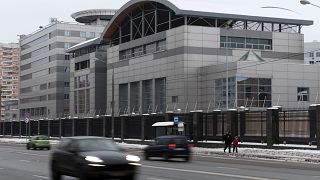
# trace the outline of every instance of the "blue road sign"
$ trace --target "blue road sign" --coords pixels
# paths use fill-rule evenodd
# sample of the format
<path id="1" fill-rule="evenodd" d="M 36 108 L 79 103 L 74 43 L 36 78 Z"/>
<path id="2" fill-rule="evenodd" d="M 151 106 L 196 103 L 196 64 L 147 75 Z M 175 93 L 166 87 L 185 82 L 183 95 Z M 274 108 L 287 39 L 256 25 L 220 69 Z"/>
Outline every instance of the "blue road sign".
<path id="1" fill-rule="evenodd" d="M 179 117 L 178 116 L 174 116 L 174 125 L 178 125 L 179 121 Z"/>

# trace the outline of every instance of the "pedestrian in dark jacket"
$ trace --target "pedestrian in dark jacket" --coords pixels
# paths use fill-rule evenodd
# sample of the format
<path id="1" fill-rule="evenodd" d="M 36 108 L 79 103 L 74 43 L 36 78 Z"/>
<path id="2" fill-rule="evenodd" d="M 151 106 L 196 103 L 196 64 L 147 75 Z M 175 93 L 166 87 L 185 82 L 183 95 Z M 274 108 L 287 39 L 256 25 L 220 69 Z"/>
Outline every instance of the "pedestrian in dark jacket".
<path id="1" fill-rule="evenodd" d="M 233 154 L 236 150 L 236 153 L 238 153 L 238 149 L 239 145 L 238 137 L 236 136 L 235 135 L 233 142 Z"/>
<path id="2" fill-rule="evenodd" d="M 231 153 L 231 147 L 232 141 L 232 137 L 229 131 L 228 130 L 227 134 L 225 134 L 223 138 L 225 143 L 224 152 L 225 152 L 227 148 L 229 149 L 229 153 Z"/>

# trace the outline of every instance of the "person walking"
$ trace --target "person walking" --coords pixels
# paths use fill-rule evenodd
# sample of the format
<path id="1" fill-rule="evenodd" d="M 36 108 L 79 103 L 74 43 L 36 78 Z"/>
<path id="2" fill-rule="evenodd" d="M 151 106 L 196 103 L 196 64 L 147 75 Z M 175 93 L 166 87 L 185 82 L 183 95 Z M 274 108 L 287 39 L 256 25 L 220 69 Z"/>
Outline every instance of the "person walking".
<path id="1" fill-rule="evenodd" d="M 224 152 L 225 152 L 227 148 L 229 149 L 229 153 L 231 153 L 231 149 L 232 139 L 230 132 L 228 130 L 227 134 L 225 134 L 223 138 L 225 143 Z"/>
<path id="2" fill-rule="evenodd" d="M 238 136 L 235 136 L 233 140 L 233 154 L 236 150 L 236 153 L 238 153 L 238 149 L 239 145 Z"/>

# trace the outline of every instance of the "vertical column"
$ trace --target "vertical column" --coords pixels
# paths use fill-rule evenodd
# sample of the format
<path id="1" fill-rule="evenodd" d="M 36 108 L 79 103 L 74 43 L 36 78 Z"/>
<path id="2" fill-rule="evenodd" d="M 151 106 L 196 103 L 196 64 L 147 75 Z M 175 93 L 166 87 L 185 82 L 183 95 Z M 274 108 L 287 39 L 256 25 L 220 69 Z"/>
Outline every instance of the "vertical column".
<path id="1" fill-rule="evenodd" d="M 196 110 L 198 111 L 193 111 L 191 112 L 193 119 L 193 138 L 194 144 L 197 144 L 198 141 L 203 140 L 203 114 L 202 110 Z"/>
<path id="2" fill-rule="evenodd" d="M 279 139 L 279 109 L 274 107 L 267 109 L 267 120 L 266 124 L 267 142 L 267 148 L 272 148 L 273 144 L 278 143 Z"/>

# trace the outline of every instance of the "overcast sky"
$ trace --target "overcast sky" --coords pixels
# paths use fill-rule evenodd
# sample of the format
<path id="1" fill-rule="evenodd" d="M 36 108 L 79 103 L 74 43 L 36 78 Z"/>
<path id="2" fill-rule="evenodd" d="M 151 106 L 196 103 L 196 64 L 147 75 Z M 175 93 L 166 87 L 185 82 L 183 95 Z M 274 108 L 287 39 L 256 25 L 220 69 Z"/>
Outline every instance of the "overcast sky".
<path id="1" fill-rule="evenodd" d="M 118 9 L 129 0 L 5 0 L 1 2 L 0 11 L 0 18 L 1 22 L 0 31 L 0 42 L 5 43 L 14 42 L 18 42 L 18 35 L 23 34 L 28 34 L 38 29 L 39 26 L 44 26 L 48 24 L 51 17 L 56 18 L 60 21 L 71 22 L 75 21 L 69 16 L 73 13 L 81 10 L 92 9 Z M 310 42 L 314 40 L 320 41 L 320 8 L 309 5 L 304 6 L 299 3 L 299 0 L 171 0 L 174 1 L 180 1 L 185 9 L 194 10 L 201 10 L 206 11 L 210 10 L 214 12 L 216 6 L 221 10 L 219 5 L 224 4 L 226 8 L 234 14 L 238 14 L 242 9 L 242 14 L 247 11 L 251 15 L 260 14 L 264 11 L 267 12 L 268 16 L 283 17 L 287 17 L 295 19 L 300 19 L 313 20 L 315 25 L 303 28 L 303 32 L 305 35 L 305 41 Z M 278 9 L 270 9 L 260 8 L 269 6 L 285 8 L 293 11 L 289 11 Z M 313 4 L 320 5 L 320 0 L 310 0 Z"/>

